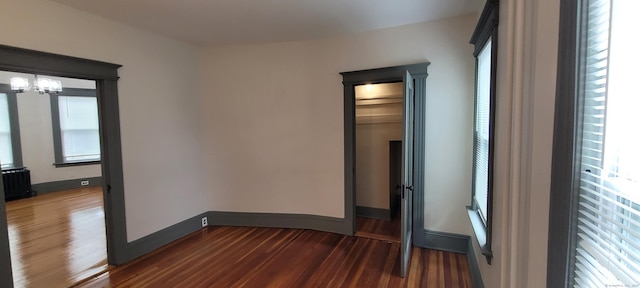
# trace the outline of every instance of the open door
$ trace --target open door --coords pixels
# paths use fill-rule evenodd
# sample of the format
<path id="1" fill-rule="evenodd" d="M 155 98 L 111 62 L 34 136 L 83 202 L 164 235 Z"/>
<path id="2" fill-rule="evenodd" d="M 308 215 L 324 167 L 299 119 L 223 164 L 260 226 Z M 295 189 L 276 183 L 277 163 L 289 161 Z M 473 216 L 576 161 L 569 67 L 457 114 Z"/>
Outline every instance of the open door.
<path id="1" fill-rule="evenodd" d="M 402 178 L 401 223 L 401 272 L 400 270 L 401 277 L 406 277 L 408 270 L 411 256 L 412 238 L 412 224 L 413 215 L 412 211 L 413 185 L 413 153 L 414 119 L 414 99 L 413 78 L 407 70 L 404 77 L 404 88 L 403 137 L 402 172 Z"/>

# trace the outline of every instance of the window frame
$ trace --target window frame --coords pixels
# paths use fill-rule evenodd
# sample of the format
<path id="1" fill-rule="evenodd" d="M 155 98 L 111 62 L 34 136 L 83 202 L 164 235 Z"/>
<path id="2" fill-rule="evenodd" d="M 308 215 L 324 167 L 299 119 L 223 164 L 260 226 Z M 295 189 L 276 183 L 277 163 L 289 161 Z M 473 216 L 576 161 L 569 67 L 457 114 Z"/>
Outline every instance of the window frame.
<path id="1" fill-rule="evenodd" d="M 81 97 L 93 97 L 97 99 L 97 94 L 95 89 L 73 88 L 63 88 L 63 91 L 59 93 L 49 93 L 50 97 L 51 110 L 52 126 L 54 150 L 54 157 L 55 161 L 53 165 L 58 168 L 63 167 L 100 164 L 102 159 L 93 160 L 65 161 L 63 154 L 62 133 L 60 123 L 59 101 L 58 97 L 62 96 Z"/>
<path id="2" fill-rule="evenodd" d="M 582 69 L 587 51 L 584 47 L 585 37 L 588 33 L 588 2 L 577 0 L 560 0 L 560 9 L 559 34 L 554 127 L 551 175 L 548 239 L 547 266 L 547 287 L 573 287 L 573 267 L 575 263 L 573 252 L 576 248 L 576 237 L 578 226 L 578 219 L 577 215 L 580 193 L 576 193 L 579 189 L 580 185 L 582 137 L 581 119 L 584 109 L 584 100 L 581 96 L 584 77 Z"/>
<path id="3" fill-rule="evenodd" d="M 17 93 L 11 90 L 11 86 L 7 84 L 0 84 L 0 93 L 6 94 L 7 98 L 9 114 L 9 118 L 11 133 L 11 137 L 13 160 L 13 166 L 11 167 L 3 168 L 6 169 L 19 168 L 23 167 L 23 163 L 22 154 L 20 133 L 19 116 L 17 101 Z"/>
<path id="4" fill-rule="evenodd" d="M 474 131 L 472 184 L 471 195 L 471 205 L 466 207 L 469 218 L 481 251 L 490 266 L 493 255 L 491 246 L 492 240 L 493 202 L 493 181 L 495 129 L 497 63 L 498 39 L 499 5 L 499 0 L 487 0 L 469 43 L 474 44 L 474 50 L 473 55 L 475 59 L 474 102 Z M 486 220 L 480 215 L 479 206 L 475 199 L 476 161 L 476 140 L 475 129 L 477 122 L 477 91 L 478 87 L 477 83 L 478 79 L 478 56 L 490 39 L 491 43 L 491 62 L 489 102 L 489 146 L 488 156 L 487 203 Z"/>
<path id="5" fill-rule="evenodd" d="M 579 62 L 578 58 L 580 54 L 578 37 L 584 30 L 581 23 L 579 11 L 583 9 L 579 0 L 560 0 L 559 35 L 555 109 L 550 193 L 549 226 L 547 265 L 547 287 L 567 287 L 569 282 L 569 268 L 572 264 L 571 253 L 571 236 L 576 228 L 572 223 L 572 216 L 577 208 L 576 196 L 573 192 L 575 187 L 579 187 L 579 163 L 574 156 L 576 151 L 580 148 L 576 133 L 579 98 L 578 94 Z"/>

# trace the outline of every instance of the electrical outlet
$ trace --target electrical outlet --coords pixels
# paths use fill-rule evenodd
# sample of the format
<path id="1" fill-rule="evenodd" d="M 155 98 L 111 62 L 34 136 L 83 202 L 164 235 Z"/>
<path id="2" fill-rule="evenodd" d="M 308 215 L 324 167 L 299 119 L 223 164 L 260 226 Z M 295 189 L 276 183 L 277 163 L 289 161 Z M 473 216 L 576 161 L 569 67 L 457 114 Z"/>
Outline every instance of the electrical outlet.
<path id="1" fill-rule="evenodd" d="M 89 185 L 89 181 L 88 180 L 84 180 L 82 181 L 81 182 L 81 186 L 88 186 Z"/>
<path id="2" fill-rule="evenodd" d="M 202 223 L 202 227 L 204 227 L 208 226 L 208 218 L 205 216 L 206 217 L 202 217 L 201 221 Z"/>

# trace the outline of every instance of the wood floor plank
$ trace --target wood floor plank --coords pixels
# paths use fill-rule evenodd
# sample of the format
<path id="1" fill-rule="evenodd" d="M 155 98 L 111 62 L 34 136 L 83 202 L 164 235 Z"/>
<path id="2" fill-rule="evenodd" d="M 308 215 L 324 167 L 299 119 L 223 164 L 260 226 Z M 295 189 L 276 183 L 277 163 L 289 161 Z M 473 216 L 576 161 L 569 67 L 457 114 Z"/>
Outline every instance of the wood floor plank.
<path id="1" fill-rule="evenodd" d="M 6 202 L 8 231 L 13 275 L 15 287 L 67 287 L 77 282 L 107 270 L 106 235 L 104 217 L 102 187 L 88 187 L 40 195 L 35 197 Z"/>
<path id="2" fill-rule="evenodd" d="M 421 253 L 420 249 L 412 249 L 412 255 L 410 261 L 410 267 L 413 268 L 408 271 L 407 280 L 407 287 L 420 287 L 420 280 L 419 276 L 424 269 L 421 259 Z"/>
<path id="3" fill-rule="evenodd" d="M 385 261 L 383 270 L 381 272 L 380 279 L 378 287 L 382 288 L 383 287 L 394 287 L 389 285 L 394 269 L 396 261 L 395 261 L 399 256 L 399 248 L 397 247 L 399 244 L 395 243 L 391 245 L 390 250 L 387 256 Z"/>
<path id="4" fill-rule="evenodd" d="M 102 275 L 84 283 L 79 287 L 377 287 L 470 287 L 470 275 L 464 255 L 418 248 L 413 249 L 408 278 L 399 278 L 399 244 L 397 243 L 309 230 L 241 227 L 208 227 L 179 241 L 131 263 L 114 268 Z"/>
<path id="5" fill-rule="evenodd" d="M 362 217 L 356 217 L 356 236 L 368 238 L 388 241 L 399 242 L 401 234 L 401 222 L 400 213 L 397 213 L 395 217 L 391 220 L 386 220 Z"/>

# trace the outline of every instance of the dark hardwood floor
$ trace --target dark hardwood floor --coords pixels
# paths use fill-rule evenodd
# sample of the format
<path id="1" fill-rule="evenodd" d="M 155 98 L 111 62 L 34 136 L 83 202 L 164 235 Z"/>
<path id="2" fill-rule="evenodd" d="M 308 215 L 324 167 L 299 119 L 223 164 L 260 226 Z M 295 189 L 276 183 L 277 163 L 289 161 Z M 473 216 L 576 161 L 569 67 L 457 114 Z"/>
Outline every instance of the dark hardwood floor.
<path id="1" fill-rule="evenodd" d="M 399 243 L 401 235 L 401 224 L 400 213 L 397 213 L 395 218 L 391 220 L 384 220 L 371 218 L 359 217 L 356 218 L 356 236 L 374 239 L 396 242 Z"/>
<path id="2" fill-rule="evenodd" d="M 468 263 L 465 255 L 417 248 L 413 248 L 410 273 L 406 278 L 399 278 L 399 243 L 308 230 L 240 227 L 207 227 L 148 255 L 122 266 L 113 268 L 104 274 L 80 284 L 80 287 L 439 287 L 472 287 Z"/>
<path id="3" fill-rule="evenodd" d="M 6 208 L 12 270 L 15 287 L 67 287 L 96 274 L 106 271 L 107 267 L 106 234 L 105 229 L 102 187 L 90 187 L 57 192 L 42 195 L 31 198 L 10 201 L 6 203 Z"/>

